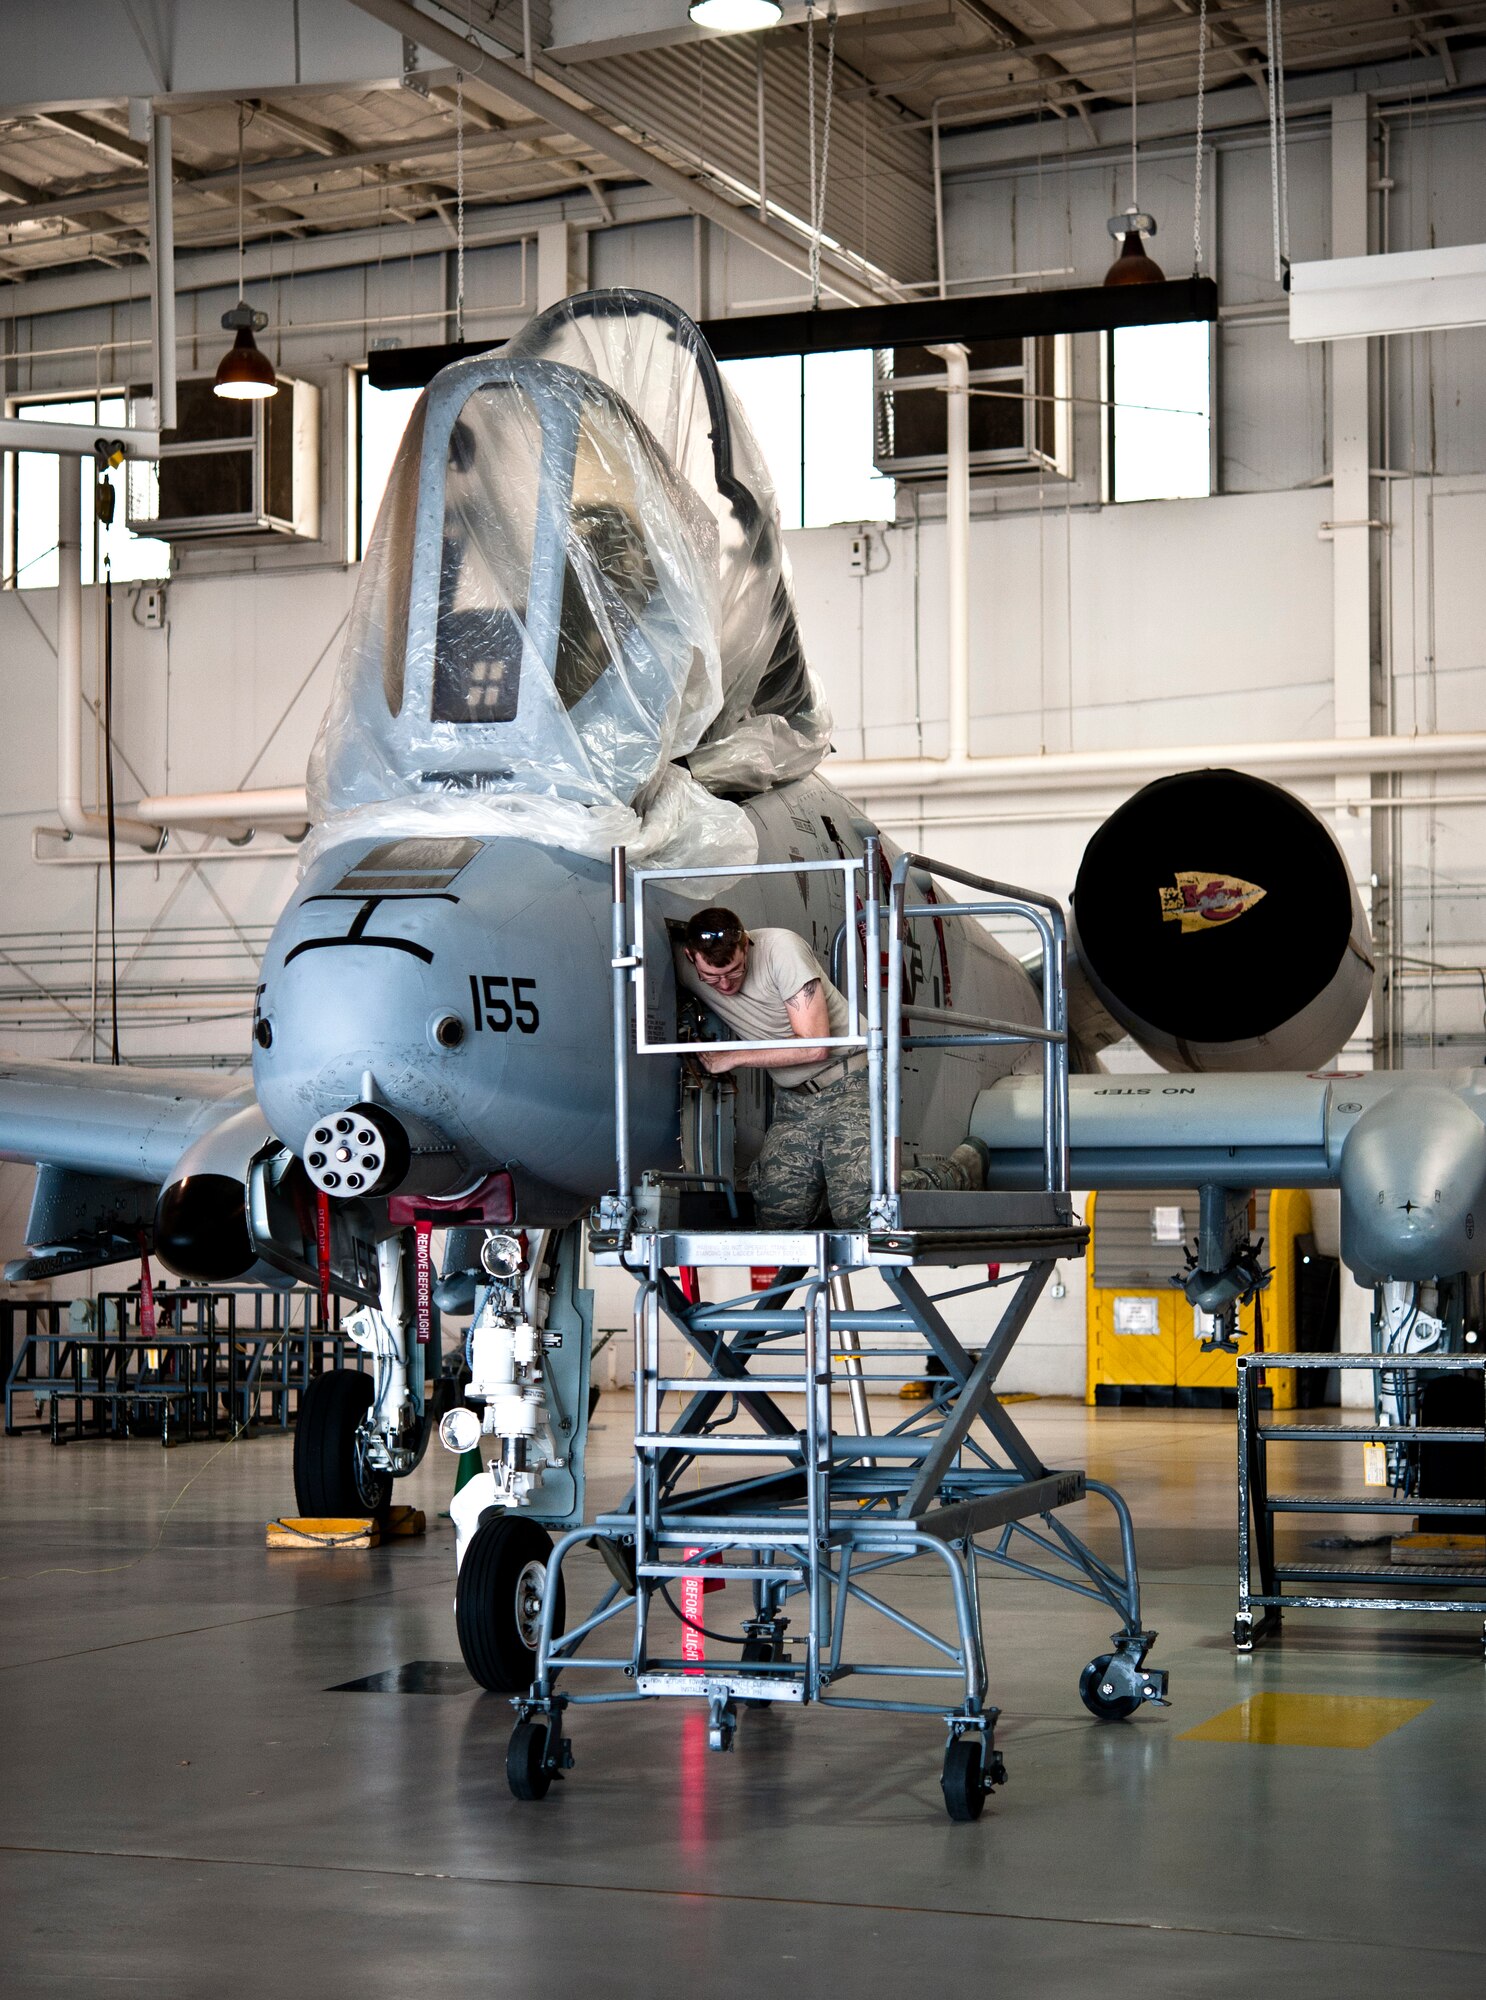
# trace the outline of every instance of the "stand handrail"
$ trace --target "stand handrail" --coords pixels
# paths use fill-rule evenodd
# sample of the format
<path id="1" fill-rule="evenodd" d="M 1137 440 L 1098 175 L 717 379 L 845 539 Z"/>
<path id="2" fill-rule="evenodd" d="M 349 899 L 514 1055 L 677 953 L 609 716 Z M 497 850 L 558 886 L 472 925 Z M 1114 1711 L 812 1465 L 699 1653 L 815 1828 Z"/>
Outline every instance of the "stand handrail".
<path id="1" fill-rule="evenodd" d="M 1069 1192 L 1068 1034 L 1066 996 L 1066 924 L 1061 904 L 1047 895 L 976 875 L 912 852 L 896 857 L 888 881 L 887 979 L 881 978 L 883 909 L 880 840 L 868 834 L 862 856 L 696 868 L 627 868 L 625 848 L 613 849 L 612 928 L 617 1204 L 628 1215 L 632 1189 L 628 1066 L 630 1055 L 688 1055 L 694 1043 L 650 1040 L 647 1028 L 644 895 L 650 883 L 745 879 L 769 874 L 840 873 L 847 913 L 838 936 L 855 927 L 859 889 L 868 971 L 863 997 L 858 952 L 845 949 L 849 1033 L 815 1038 L 821 1049 L 867 1050 L 872 1222 L 896 1228 L 901 1181 L 901 1079 L 904 1048 L 1019 1044 L 1042 1047 L 1044 1187 L 1050 1194 Z M 923 1005 L 903 994 L 904 947 L 909 923 L 948 915 L 1009 918 L 1029 924 L 1039 938 L 1042 966 L 1042 1026 Z M 930 872 L 976 893 L 970 901 L 907 903 L 908 878 L 912 871 Z M 729 1046 L 744 1053 L 789 1049 L 793 1037 L 734 1041 Z M 929 1036 L 904 1035 L 905 1018 L 949 1031 Z M 636 1017 L 630 1026 L 631 992 Z"/>

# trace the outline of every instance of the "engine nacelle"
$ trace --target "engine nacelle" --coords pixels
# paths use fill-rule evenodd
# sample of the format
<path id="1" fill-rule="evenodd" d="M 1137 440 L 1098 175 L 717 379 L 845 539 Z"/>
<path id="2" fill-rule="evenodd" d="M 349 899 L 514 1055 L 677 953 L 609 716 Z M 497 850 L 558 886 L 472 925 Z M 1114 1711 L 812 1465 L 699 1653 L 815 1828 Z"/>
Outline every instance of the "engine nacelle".
<path id="1" fill-rule="evenodd" d="M 1221 768 L 1180 774 L 1149 784 L 1106 820 L 1086 847 L 1073 894 L 1070 1018 L 1088 1045 L 1088 1034 L 1089 996 L 1168 1071 L 1311 1071 L 1337 1055 L 1364 1012 L 1371 991 L 1373 960 L 1367 921 L 1345 858 L 1329 829 L 1294 795 L 1263 780 Z"/>
<path id="2" fill-rule="evenodd" d="M 235 1280 L 283 1289 L 295 1281 L 258 1259 L 249 1234 L 246 1207 L 246 1177 L 251 1160 L 270 1138 L 260 1107 L 251 1103 L 192 1143 L 182 1155 L 169 1181 L 162 1188 L 156 1205 L 154 1247 L 162 1262 L 180 1277 L 203 1283 L 224 1283 Z"/>

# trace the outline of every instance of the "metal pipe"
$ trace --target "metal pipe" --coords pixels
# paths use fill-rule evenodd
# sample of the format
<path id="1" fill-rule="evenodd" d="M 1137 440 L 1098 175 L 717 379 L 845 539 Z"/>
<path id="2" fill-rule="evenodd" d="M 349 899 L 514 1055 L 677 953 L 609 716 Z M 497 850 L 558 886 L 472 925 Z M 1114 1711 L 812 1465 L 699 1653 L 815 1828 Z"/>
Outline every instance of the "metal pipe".
<path id="1" fill-rule="evenodd" d="M 64 459 L 93 456 L 94 438 L 103 431 L 103 425 L 91 426 L 6 417 L 0 419 L 0 450 L 26 450 L 56 453 Z M 127 427 L 110 426 L 106 433 L 110 441 L 116 440 L 123 444 L 129 457 L 156 458 L 160 455 L 158 431 Z"/>
<path id="2" fill-rule="evenodd" d="M 155 419 L 158 430 L 175 429 L 177 421 L 176 321 L 174 274 L 174 233 L 172 167 L 172 122 L 170 116 L 157 112 L 152 115 L 148 158 L 151 255 L 151 340 Z"/>
<path id="3" fill-rule="evenodd" d="M 761 37 L 756 45 L 756 91 L 758 214 L 761 222 L 767 223 L 768 208 L 767 173 L 766 101 L 763 41 Z"/>
<path id="4" fill-rule="evenodd" d="M 700 181 L 679 172 L 522 70 L 520 64 L 491 53 L 476 41 L 439 24 L 405 0 L 351 0 L 354 6 L 458 67 L 471 79 L 482 81 L 501 95 L 547 118 L 561 132 L 642 179 L 794 271 L 810 273 L 810 244 L 760 220 L 755 212 L 737 206 Z M 829 288 L 853 304 L 874 304 L 904 296 L 894 280 L 846 253 L 825 248 L 821 260 L 830 270 Z"/>
<path id="5" fill-rule="evenodd" d="M 883 1105 L 884 1061 L 882 1014 L 882 987 L 880 875 L 880 850 L 877 835 L 868 835 L 864 842 L 864 899 L 867 970 L 866 997 L 868 1056 L 869 1142 L 872 1206 L 880 1200 L 885 1190 Z M 854 953 L 856 940 L 848 934 L 845 947 Z"/>
<path id="6" fill-rule="evenodd" d="M 896 1200 L 900 1183 L 900 1154 L 903 934 L 904 883 L 895 864 L 889 891 L 889 942 L 887 976 L 887 1019 L 886 1060 L 883 1092 L 884 1104 L 884 1195 Z"/>
<path id="7" fill-rule="evenodd" d="M 968 351 L 962 343 L 950 343 L 930 349 L 947 364 L 946 536 L 947 540 L 949 755 L 951 763 L 968 760 L 970 698 L 969 675 L 970 634 L 969 585 L 970 477 L 969 466 L 969 384 Z"/>
<path id="8" fill-rule="evenodd" d="M 615 1084 L 615 1135 L 617 1191 L 621 1203 L 628 1204 L 631 1194 L 628 1111 L 629 1011 L 628 1003 L 630 965 L 628 961 L 626 851 L 623 846 L 615 846 L 611 855 L 611 950 L 613 1014 L 613 1049 Z"/>
<path id="9" fill-rule="evenodd" d="M 866 1391 L 861 1350 L 852 1340 L 846 1326 L 832 1313 L 833 1331 L 838 1337 L 853 1419 L 859 1436 L 871 1436 L 872 1428 Z M 830 1279 L 831 1305 L 847 1315 L 854 1312 L 854 1304 L 849 1276 L 843 1274 Z M 863 1464 L 874 1466 L 875 1460 L 863 1460 Z"/>
<path id="10" fill-rule="evenodd" d="M 82 797 L 83 724 L 81 533 L 81 458 L 74 451 L 59 456 L 57 661 L 58 665 L 58 812 L 69 835 L 108 836 L 107 817 L 84 808 Z M 141 820 L 115 814 L 115 837 L 150 850 L 160 847 L 161 829 Z"/>
<path id="11" fill-rule="evenodd" d="M 935 224 L 937 292 L 940 298 L 946 297 L 946 282 L 945 229 L 941 146 L 938 100 L 931 105 L 931 150 Z"/>
<path id="12" fill-rule="evenodd" d="M 289 786 L 256 790 L 144 796 L 130 808 L 138 817 L 160 828 L 173 827 L 239 834 L 267 825 L 308 825 L 310 819 L 305 786 Z"/>
<path id="13" fill-rule="evenodd" d="M 1180 768 L 1236 768 L 1273 777 L 1330 776 L 1342 770 L 1377 773 L 1481 767 L 1486 761 L 1486 731 L 1411 736 L 1398 735 L 1153 746 L 997 757 L 865 761 L 831 760 L 821 766 L 821 775 L 838 788 L 858 798 L 903 794 L 945 797 L 986 792 L 1079 789 L 1137 784 Z"/>

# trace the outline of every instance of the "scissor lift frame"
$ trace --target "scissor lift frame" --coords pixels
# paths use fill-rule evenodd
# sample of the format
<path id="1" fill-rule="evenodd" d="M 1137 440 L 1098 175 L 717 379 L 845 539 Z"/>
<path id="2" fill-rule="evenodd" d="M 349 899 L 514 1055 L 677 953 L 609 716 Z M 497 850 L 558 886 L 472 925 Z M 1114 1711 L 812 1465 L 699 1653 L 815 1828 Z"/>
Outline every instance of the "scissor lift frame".
<path id="1" fill-rule="evenodd" d="M 634 1484 L 621 1506 L 560 1538 L 550 1558 L 533 1687 L 519 1706 L 507 1769 L 517 1796 L 539 1797 L 573 1760 L 562 1722 L 567 1706 L 673 1697 L 707 1702 L 712 1747 L 732 1747 L 739 1706 L 783 1702 L 939 1716 L 948 1730 L 942 1784 L 951 1817 L 971 1820 L 1005 1774 L 987 1698 L 980 1579 L 992 1565 L 1108 1605 L 1119 1621 L 1112 1650 L 1084 1668 L 1079 1693 L 1096 1716 L 1113 1721 L 1165 1696 L 1166 1675 L 1143 1665 L 1156 1635 L 1143 1629 L 1131 1517 L 1122 1496 L 1082 1472 L 1046 1467 L 995 1394 L 995 1382 L 1059 1258 L 1082 1255 L 1088 1233 L 1073 1217 L 1068 1188 L 1067 1047 L 1062 910 L 1053 902 L 909 854 L 898 858 L 889 883 L 887 985 L 866 980 L 866 1032 L 861 1032 L 857 952 L 846 952 L 851 1033 L 834 1044 L 868 1051 L 873 1196 L 865 1229 L 788 1232 L 686 1227 L 662 1212 L 681 1203 L 666 1187 L 632 1188 L 626 1090 L 633 991 L 640 1053 L 677 1054 L 683 1045 L 646 1042 L 643 951 L 645 883 L 726 871 L 636 870 L 632 936 L 623 851 L 613 868 L 617 1186 L 590 1231 L 595 1257 L 635 1276 Z M 900 1189 L 898 1117 L 904 1048 L 1040 1042 L 1044 1061 L 1044 1188 L 1038 1193 L 939 1193 Z M 947 914 L 1021 916 L 1042 939 L 1044 1020 L 1041 1028 L 917 1007 L 902 1000 L 903 945 L 908 923 Z M 695 1576 L 749 1585 L 753 1602 L 737 1663 L 693 1662 L 654 1649 L 651 1614 L 655 1594 Z M 887 1601 L 865 1580 L 921 1555 L 943 1564 L 953 1609 L 953 1636 L 938 1633 Z M 615 1577 L 595 1609 L 569 1632 L 555 1631 L 556 1579 L 574 1547 L 597 1545 Z M 866 1385 L 920 1373 L 930 1353 L 943 1365 L 942 1386 L 884 1435 L 870 1434 Z M 680 1268 L 776 1268 L 775 1285 L 719 1304 L 689 1301 L 672 1273 Z M 882 964 L 877 842 L 860 859 L 787 865 L 844 872 L 847 902 L 862 881 L 868 966 Z M 940 1311 L 947 1300 L 999 1288 L 1007 1296 L 980 1356 L 969 1354 Z M 1121 1542 L 1117 1565 L 1100 1558 L 1058 1515 L 1093 1492 L 1114 1507 Z M 847 1611 L 869 1611 L 932 1655 L 926 1663 L 871 1656 L 848 1646 Z M 909 905 L 909 872 L 929 868 L 976 893 L 965 903 Z M 937 1701 L 838 1691 L 846 1681 L 951 1681 L 952 1693 Z M 661 1334 L 670 1325 L 701 1363 L 701 1374 L 666 1374 Z M 978 1265 L 998 1272 L 930 1294 L 923 1271 Z M 893 1297 L 888 1306 L 855 1306 L 849 1279 L 876 1271 Z M 580 1670 L 621 1676 L 625 1684 L 576 1693 L 561 1683 Z M 732 1461 L 740 1473 L 683 1491 L 686 1476 Z M 832 1392 L 848 1389 L 854 1429 L 836 1430 Z M 929 1036 L 904 1034 L 904 1017 L 928 1018 Z M 784 1396 L 802 1399 L 801 1417 L 781 1406 Z M 686 1398 L 668 1425 L 665 1400 Z M 627 1624 L 623 1647 L 601 1642 Z"/>

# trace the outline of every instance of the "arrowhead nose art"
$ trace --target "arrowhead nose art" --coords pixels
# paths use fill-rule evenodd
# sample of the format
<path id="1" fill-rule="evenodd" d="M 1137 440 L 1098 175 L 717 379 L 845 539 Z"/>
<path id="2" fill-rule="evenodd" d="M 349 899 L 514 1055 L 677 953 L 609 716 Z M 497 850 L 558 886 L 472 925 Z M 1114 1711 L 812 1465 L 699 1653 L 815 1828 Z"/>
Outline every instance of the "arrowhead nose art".
<path id="1" fill-rule="evenodd" d="M 1188 934 L 1231 922 L 1256 905 L 1266 893 L 1263 888 L 1235 876 L 1204 870 L 1178 870 L 1175 874 L 1175 887 L 1160 887 L 1158 894 L 1163 921 L 1179 923 L 1182 933 Z"/>

